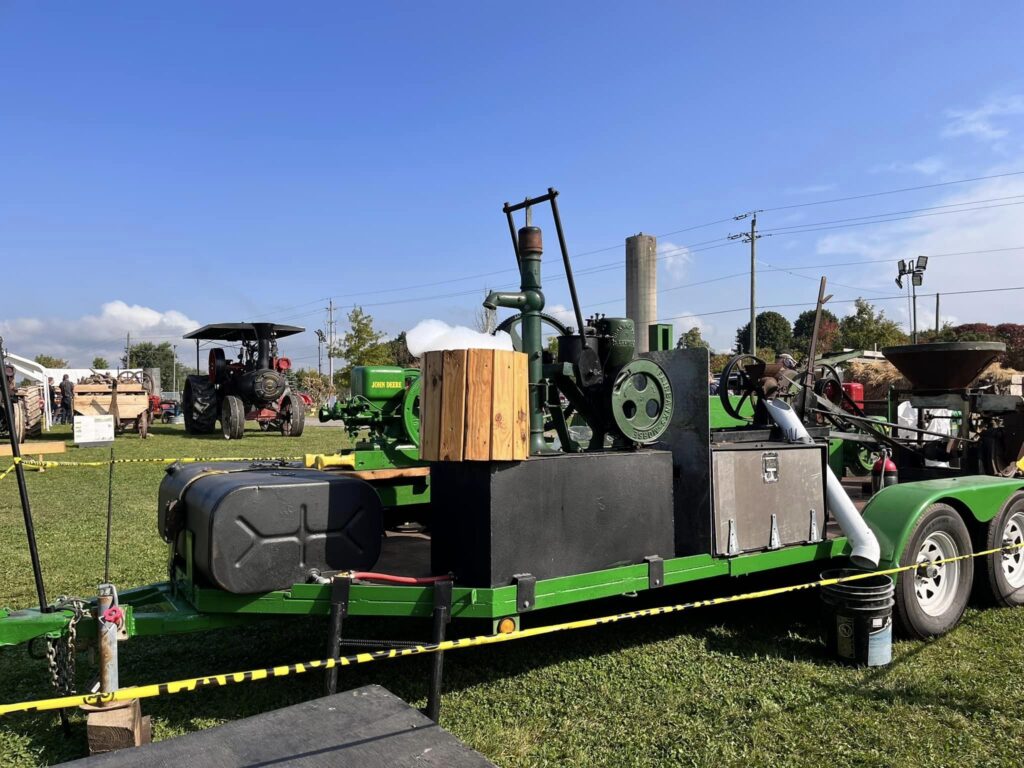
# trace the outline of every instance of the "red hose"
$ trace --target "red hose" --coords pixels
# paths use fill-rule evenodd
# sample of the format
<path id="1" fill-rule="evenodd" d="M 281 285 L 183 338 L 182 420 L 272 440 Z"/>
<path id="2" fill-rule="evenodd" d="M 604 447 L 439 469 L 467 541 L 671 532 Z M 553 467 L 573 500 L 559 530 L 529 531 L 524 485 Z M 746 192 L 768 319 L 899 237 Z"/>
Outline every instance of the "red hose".
<path id="1" fill-rule="evenodd" d="M 412 585 L 427 585 L 442 581 L 453 580 L 450 574 L 440 576 L 420 577 L 408 577 L 382 573 L 357 571 L 352 574 L 353 579 L 380 581 L 399 584 Z"/>

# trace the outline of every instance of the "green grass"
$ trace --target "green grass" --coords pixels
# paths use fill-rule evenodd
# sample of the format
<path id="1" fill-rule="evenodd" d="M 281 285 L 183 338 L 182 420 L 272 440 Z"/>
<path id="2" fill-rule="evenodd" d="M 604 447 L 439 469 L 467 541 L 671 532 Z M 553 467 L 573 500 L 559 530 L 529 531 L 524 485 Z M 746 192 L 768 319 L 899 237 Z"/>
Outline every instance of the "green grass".
<path id="1" fill-rule="evenodd" d="M 959 629 L 934 643 L 898 642 L 891 667 L 854 671 L 829 661 L 819 637 L 817 595 L 809 593 L 644 620 L 448 654 L 441 724 L 501 766 L 758 766 L 1021 765 L 1024 739 L 1021 725 L 1024 611 L 971 609 Z M 288 618 L 236 630 L 170 639 L 137 639 L 121 645 L 121 683 L 148 683 L 322 657 L 326 622 Z M 48 592 L 91 594 L 102 575 L 107 470 L 55 469 L 28 475 Z M 153 716 L 155 737 L 160 740 L 320 695 L 322 677 L 308 675 L 143 701 L 144 711 Z M 155 530 L 156 491 L 163 469 L 156 465 L 119 465 L 115 470 L 113 580 L 125 587 L 163 579 L 165 550 Z M 240 443 L 184 437 L 177 429 L 163 427 L 147 442 L 128 435 L 117 440 L 118 457 L 171 456 L 288 455 L 336 449 L 344 436 L 340 430 L 311 428 L 297 441 L 250 431 Z M 23 766 L 55 763 L 84 754 L 84 717 L 74 714 L 71 739 L 62 737 L 54 715 L 13 716 L 0 720 L 0 765 Z M 22 607 L 35 602 L 13 474 L 0 484 L 0 603 Z M 744 590 L 807 579 L 804 570 L 626 598 L 531 617 L 535 623 L 615 611 L 729 590 Z M 342 688 L 377 682 L 419 707 L 424 704 L 428 660 L 415 657 L 341 671 Z M 1 701 L 13 701 L 49 695 L 45 666 L 20 648 L 0 648 Z M 427 637 L 426 622 L 348 621 L 351 634 Z M 107 451 L 70 449 L 65 460 L 104 459 Z"/>

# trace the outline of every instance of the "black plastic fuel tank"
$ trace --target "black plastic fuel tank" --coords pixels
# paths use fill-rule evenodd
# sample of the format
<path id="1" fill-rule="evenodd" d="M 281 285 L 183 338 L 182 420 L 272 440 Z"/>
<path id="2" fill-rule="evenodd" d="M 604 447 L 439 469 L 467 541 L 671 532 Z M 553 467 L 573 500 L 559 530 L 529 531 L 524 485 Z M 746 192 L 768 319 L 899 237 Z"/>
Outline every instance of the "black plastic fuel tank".
<path id="1" fill-rule="evenodd" d="M 191 532 L 193 540 L 193 567 L 203 582 L 235 594 L 252 594 L 287 588 L 308 579 L 310 571 L 366 570 L 373 567 L 379 557 L 383 532 L 383 515 L 379 497 L 370 484 L 350 476 L 294 467 L 222 462 L 171 465 L 160 487 L 158 525 L 164 540 L 174 541 L 177 554 L 184 556 L 185 531 Z"/>

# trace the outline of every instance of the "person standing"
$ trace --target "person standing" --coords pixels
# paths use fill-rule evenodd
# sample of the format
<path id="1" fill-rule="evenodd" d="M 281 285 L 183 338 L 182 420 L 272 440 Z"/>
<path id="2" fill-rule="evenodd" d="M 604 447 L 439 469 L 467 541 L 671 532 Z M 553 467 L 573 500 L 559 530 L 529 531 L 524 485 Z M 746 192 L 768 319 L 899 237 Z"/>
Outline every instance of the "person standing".
<path id="1" fill-rule="evenodd" d="M 73 423 L 73 416 L 74 386 L 68 374 L 64 374 L 60 387 L 62 399 L 62 423 Z"/>
<path id="2" fill-rule="evenodd" d="M 48 377 L 47 381 L 47 385 L 49 401 L 49 411 L 51 423 L 59 423 L 59 414 L 57 402 L 57 388 L 52 377 Z"/>

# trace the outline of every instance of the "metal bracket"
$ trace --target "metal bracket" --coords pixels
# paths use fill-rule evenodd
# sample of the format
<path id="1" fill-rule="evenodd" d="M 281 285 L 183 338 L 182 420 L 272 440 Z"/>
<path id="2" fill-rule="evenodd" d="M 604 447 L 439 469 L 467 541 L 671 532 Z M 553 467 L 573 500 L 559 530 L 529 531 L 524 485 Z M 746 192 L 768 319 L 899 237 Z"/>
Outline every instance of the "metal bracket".
<path id="1" fill-rule="evenodd" d="M 810 531 L 809 542 L 817 542 L 822 541 L 818 526 L 816 510 L 812 509 L 810 511 Z"/>
<path id="2" fill-rule="evenodd" d="M 781 546 L 781 541 L 777 523 L 777 515 L 773 512 L 771 515 L 771 528 L 769 545 L 769 549 L 779 549 Z"/>
<path id="3" fill-rule="evenodd" d="M 445 623 L 450 623 L 452 616 L 453 590 L 453 582 L 449 580 L 434 582 L 434 611 L 443 610 L 445 618 Z"/>
<path id="4" fill-rule="evenodd" d="M 350 588 L 352 581 L 350 578 L 339 575 L 331 579 L 331 604 L 338 606 L 341 618 L 348 618 Z"/>
<path id="5" fill-rule="evenodd" d="M 727 554 L 732 555 L 740 553 L 737 537 L 736 523 L 734 519 L 730 518 L 728 521 L 728 537 Z"/>
<path id="6" fill-rule="evenodd" d="M 648 556 L 644 558 L 648 565 L 648 588 L 652 589 L 664 586 L 664 561 L 660 556 Z"/>
<path id="7" fill-rule="evenodd" d="M 513 574 L 513 583 L 517 588 L 517 611 L 521 613 L 533 610 L 535 606 L 536 577 L 530 574 Z"/>

